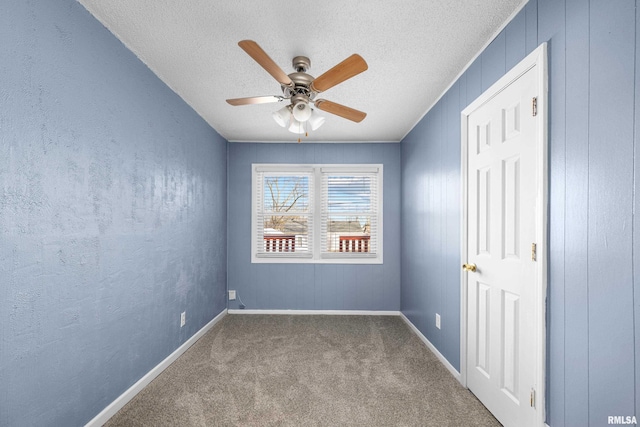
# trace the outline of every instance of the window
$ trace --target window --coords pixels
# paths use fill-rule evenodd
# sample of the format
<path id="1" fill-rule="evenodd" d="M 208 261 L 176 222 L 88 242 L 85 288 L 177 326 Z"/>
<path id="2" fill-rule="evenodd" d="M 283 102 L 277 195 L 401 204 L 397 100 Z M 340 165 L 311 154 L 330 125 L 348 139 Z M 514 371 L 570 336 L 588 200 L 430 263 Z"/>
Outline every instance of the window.
<path id="1" fill-rule="evenodd" d="M 338 263 L 382 263 L 382 165 L 298 165 L 254 164 L 252 176 L 252 262 L 259 263 L 277 262 Z"/>
<path id="2" fill-rule="evenodd" d="M 312 257 L 313 232 L 313 217 L 312 213 L 313 199 L 313 168 L 299 168 L 283 167 L 276 169 L 258 166 L 254 168 L 253 186 L 254 190 L 254 230 L 253 236 L 254 244 L 253 253 L 260 257 L 266 258 L 283 257 L 291 258 L 298 257 L 308 258 Z"/>

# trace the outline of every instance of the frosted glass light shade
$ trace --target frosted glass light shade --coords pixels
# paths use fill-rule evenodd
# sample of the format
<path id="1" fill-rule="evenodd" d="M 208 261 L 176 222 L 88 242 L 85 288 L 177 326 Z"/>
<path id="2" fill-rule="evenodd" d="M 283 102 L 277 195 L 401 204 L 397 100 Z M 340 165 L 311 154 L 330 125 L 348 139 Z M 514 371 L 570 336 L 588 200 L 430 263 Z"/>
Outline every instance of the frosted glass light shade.
<path id="1" fill-rule="evenodd" d="M 301 134 L 305 133 L 304 125 L 305 124 L 293 118 L 292 117 L 291 123 L 288 129 L 291 133 Z"/>
<path id="2" fill-rule="evenodd" d="M 315 131 L 317 129 L 325 122 L 325 118 L 324 117 L 319 115 L 314 111 L 313 110 L 310 118 L 309 118 L 308 122 L 311 127 L 311 130 Z"/>
<path id="3" fill-rule="evenodd" d="M 308 103 L 304 102 L 299 102 L 293 106 L 293 114 L 294 118 L 300 122 L 304 122 L 308 120 L 311 116 L 312 110 Z"/>
<path id="4" fill-rule="evenodd" d="M 281 127 L 285 127 L 288 125 L 291 114 L 291 113 L 288 107 L 283 107 L 283 108 L 273 113 L 272 115 L 277 124 L 281 126 Z"/>

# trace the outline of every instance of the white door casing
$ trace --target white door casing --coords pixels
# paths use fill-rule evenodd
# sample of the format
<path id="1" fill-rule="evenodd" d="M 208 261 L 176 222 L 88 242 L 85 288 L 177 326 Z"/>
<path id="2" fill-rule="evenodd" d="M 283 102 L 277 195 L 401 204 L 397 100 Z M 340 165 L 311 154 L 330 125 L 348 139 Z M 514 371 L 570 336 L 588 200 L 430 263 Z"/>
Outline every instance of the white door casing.
<path id="1" fill-rule="evenodd" d="M 461 380 L 505 426 L 540 426 L 544 424 L 544 392 L 546 264 L 547 195 L 546 124 L 546 44 L 542 44 L 462 112 L 462 204 L 463 208 L 462 259 L 464 263 L 477 266 L 477 271 L 463 272 L 461 278 Z"/>

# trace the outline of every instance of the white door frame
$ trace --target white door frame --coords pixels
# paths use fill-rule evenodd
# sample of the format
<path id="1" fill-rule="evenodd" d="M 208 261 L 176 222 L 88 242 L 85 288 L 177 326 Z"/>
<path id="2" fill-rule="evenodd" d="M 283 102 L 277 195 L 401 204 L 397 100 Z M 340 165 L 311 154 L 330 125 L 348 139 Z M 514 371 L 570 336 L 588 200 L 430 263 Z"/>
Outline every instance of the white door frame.
<path id="1" fill-rule="evenodd" d="M 545 421 L 546 323 L 547 265 L 548 194 L 547 139 L 547 110 L 548 101 L 547 46 L 544 42 L 461 112 L 461 202 L 462 208 L 461 261 L 466 263 L 468 251 L 467 245 L 468 233 L 468 213 L 467 209 L 468 191 L 467 185 L 468 173 L 467 167 L 468 117 L 476 110 L 533 67 L 537 67 L 537 73 L 539 92 L 537 99 L 537 115 L 541 117 L 536 123 L 538 134 L 536 151 L 538 155 L 538 181 L 536 185 L 536 228 L 537 260 L 536 264 L 537 276 L 535 299 L 536 321 L 536 347 L 538 351 L 536 358 L 536 405 L 538 416 L 538 425 L 543 426 Z M 467 288 L 467 274 L 461 271 L 460 281 L 461 285 L 460 383 L 467 388 L 467 305 L 468 301 Z"/>

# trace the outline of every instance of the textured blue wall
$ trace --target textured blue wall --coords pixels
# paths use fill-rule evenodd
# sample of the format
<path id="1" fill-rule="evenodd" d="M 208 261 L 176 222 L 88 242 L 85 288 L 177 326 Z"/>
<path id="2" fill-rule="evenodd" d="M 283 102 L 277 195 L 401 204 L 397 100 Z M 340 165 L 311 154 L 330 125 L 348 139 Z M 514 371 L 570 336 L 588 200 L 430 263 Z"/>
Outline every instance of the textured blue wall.
<path id="1" fill-rule="evenodd" d="M 640 186 L 639 136 L 636 123 L 640 123 L 640 33 L 636 29 L 640 21 L 635 1 L 531 0 L 477 59 L 402 143 L 402 310 L 455 367 L 459 368 L 459 323 L 460 111 L 540 43 L 549 42 L 549 168 L 550 172 L 548 338 L 548 419 L 550 426 L 606 426 L 608 415 L 632 415 L 640 413 L 640 314 L 640 222 L 640 198 L 637 193 Z M 433 327 L 435 311 L 443 315 L 441 331 Z M 409 226 L 422 217 L 422 230 Z"/>
<path id="2" fill-rule="evenodd" d="M 400 144 L 289 144 L 233 143 L 229 145 L 229 174 L 228 277 L 229 289 L 236 289 L 248 309 L 371 310 L 400 310 Z M 251 163 L 380 163 L 384 165 L 383 209 L 384 231 L 384 264 L 372 265 L 317 264 L 252 264 L 250 255 L 251 205 Z M 231 301 L 228 308 L 237 308 L 238 301 Z"/>
<path id="3" fill-rule="evenodd" d="M 0 426 L 76 426 L 83 425 L 226 307 L 226 142 L 74 0 L 1 2 L 0 8 Z M 180 312 L 187 311 L 187 326 L 179 328 Z"/>

